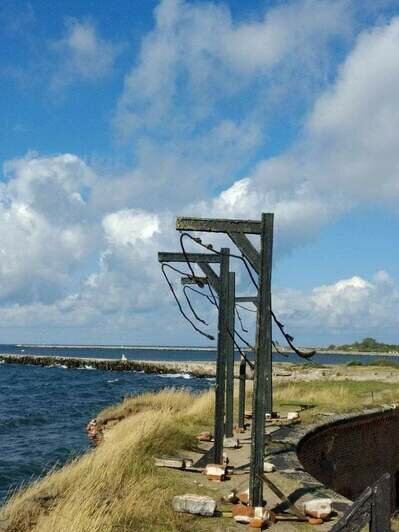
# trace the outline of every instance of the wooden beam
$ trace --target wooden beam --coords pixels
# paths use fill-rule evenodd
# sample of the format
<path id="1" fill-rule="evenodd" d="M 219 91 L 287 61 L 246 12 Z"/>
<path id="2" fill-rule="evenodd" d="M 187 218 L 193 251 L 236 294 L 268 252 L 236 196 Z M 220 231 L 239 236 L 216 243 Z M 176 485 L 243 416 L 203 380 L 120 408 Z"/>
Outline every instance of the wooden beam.
<path id="1" fill-rule="evenodd" d="M 229 272 L 229 285 L 228 289 L 229 293 L 228 304 L 228 346 L 226 364 L 226 411 L 225 434 L 227 438 L 233 437 L 234 415 L 234 364 L 235 350 L 234 341 L 235 319 L 235 272 Z"/>
<path id="2" fill-rule="evenodd" d="M 229 232 L 228 235 L 233 242 L 236 246 L 243 254 L 247 259 L 254 270 L 259 276 L 260 268 L 260 257 L 259 253 L 255 248 L 246 235 L 241 233 L 235 232 Z"/>
<path id="3" fill-rule="evenodd" d="M 206 285 L 208 284 L 208 280 L 207 277 L 202 277 L 196 276 L 195 278 L 189 277 L 182 277 L 181 280 L 181 284 L 184 285 L 198 285 L 198 282 L 202 283 L 202 284 Z"/>
<path id="4" fill-rule="evenodd" d="M 214 442 L 214 448 L 213 459 L 215 464 L 223 464 L 223 458 L 224 422 L 225 408 L 225 386 L 226 364 L 228 349 L 228 314 L 229 292 L 229 249 L 221 248 L 220 280 L 219 307 L 218 326 L 218 340 L 217 351 L 216 374 L 215 399 Z"/>
<path id="5" fill-rule="evenodd" d="M 218 219 L 208 218 L 178 217 L 176 220 L 176 230 L 197 231 L 230 233 L 236 233 L 261 234 L 261 222 L 258 221 L 248 220 Z"/>
<path id="6" fill-rule="evenodd" d="M 220 288 L 220 277 L 216 274 L 212 268 L 212 267 L 205 263 L 199 263 L 200 268 L 206 276 L 210 285 L 216 292 L 219 296 Z"/>
<path id="7" fill-rule="evenodd" d="M 237 296 L 235 299 L 236 302 L 241 303 L 252 303 L 257 304 L 258 300 L 258 297 L 256 296 Z"/>
<path id="8" fill-rule="evenodd" d="M 261 260 L 259 276 L 259 302 L 256 327 L 256 343 L 252 410 L 251 453 L 249 488 L 250 506 L 255 507 L 263 506 L 263 484 L 262 479 L 264 471 L 265 431 L 265 413 L 272 413 L 272 382 L 271 378 L 272 360 L 271 313 L 271 284 L 273 229 L 273 214 L 262 214 L 261 255 Z"/>
<path id="9" fill-rule="evenodd" d="M 220 263 L 221 261 L 220 255 L 215 254 L 197 253 L 187 253 L 185 257 L 184 253 L 162 252 L 158 252 L 158 260 L 160 263 L 169 262 L 186 262 L 186 256 L 190 263 L 207 263 Z"/>

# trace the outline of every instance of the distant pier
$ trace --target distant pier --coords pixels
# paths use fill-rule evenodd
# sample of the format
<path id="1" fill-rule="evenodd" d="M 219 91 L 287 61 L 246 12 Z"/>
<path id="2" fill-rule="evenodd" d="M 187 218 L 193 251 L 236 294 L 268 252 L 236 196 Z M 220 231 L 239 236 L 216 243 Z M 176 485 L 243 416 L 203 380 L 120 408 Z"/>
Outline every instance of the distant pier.
<path id="1" fill-rule="evenodd" d="M 70 369 L 94 369 L 110 371 L 125 371 L 140 372 L 148 374 L 188 374 L 191 376 L 199 378 L 211 378 L 215 376 L 216 369 L 214 363 L 210 362 L 175 362 L 130 360 L 76 357 L 47 356 L 16 354 L 0 354 L 0 362 L 11 364 L 30 365 L 34 365 L 48 367 L 62 367 Z"/>

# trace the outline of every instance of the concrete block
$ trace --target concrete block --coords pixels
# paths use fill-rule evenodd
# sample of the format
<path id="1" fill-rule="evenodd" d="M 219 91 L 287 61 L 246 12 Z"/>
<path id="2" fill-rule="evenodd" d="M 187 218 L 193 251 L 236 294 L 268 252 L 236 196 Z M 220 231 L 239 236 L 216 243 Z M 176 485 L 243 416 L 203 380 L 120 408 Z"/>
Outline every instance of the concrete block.
<path id="1" fill-rule="evenodd" d="M 327 498 L 323 499 L 313 499 L 309 501 L 304 502 L 303 505 L 304 513 L 309 516 L 318 519 L 327 519 L 330 515 L 332 511 L 332 500 Z"/>
<path id="2" fill-rule="evenodd" d="M 213 516 L 216 508 L 216 501 L 210 497 L 206 496 L 202 496 L 190 494 L 184 494 L 186 495 L 175 496 L 172 501 L 172 506 L 174 511 L 182 513 L 187 513 L 206 516 Z"/>
<path id="3" fill-rule="evenodd" d="M 297 412 L 288 412 L 287 415 L 287 420 L 294 420 L 299 419 L 299 413 Z"/>

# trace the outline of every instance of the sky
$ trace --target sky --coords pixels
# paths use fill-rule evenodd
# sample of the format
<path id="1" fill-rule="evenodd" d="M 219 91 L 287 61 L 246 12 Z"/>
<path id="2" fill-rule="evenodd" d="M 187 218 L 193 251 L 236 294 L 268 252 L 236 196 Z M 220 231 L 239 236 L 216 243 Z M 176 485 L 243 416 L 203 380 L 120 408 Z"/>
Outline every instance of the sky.
<path id="1" fill-rule="evenodd" d="M 210 341 L 196 334 L 179 314 L 157 263 L 157 251 L 179 251 L 179 239 L 174 228 L 177 215 L 258 219 L 263 211 L 275 213 L 273 260 L 273 309 L 300 346 L 341 344 L 370 336 L 382 341 L 399 343 L 399 141 L 399 0 L 364 0 L 198 1 L 181 0 L 97 2 L 93 0 L 49 1 L 2 0 L 0 7 L 0 289 L 0 343 L 154 344 L 201 345 Z M 194 305 L 209 324 L 203 329 L 214 335 L 217 315 L 206 299 L 193 294 Z M 234 264 L 240 296 L 254 291 L 241 264 Z M 240 310 L 252 341 L 255 314 Z M 223 236 L 204 237 L 216 246 L 234 246 Z M 179 275 L 170 276 L 180 296 Z"/>

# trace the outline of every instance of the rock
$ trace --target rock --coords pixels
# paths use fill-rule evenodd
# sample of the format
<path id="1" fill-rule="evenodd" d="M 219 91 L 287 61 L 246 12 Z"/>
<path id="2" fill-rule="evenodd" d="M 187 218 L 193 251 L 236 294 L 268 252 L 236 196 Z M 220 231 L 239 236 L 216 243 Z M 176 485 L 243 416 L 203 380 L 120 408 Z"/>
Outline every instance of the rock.
<path id="1" fill-rule="evenodd" d="M 304 502 L 303 507 L 305 514 L 311 517 L 318 519 L 327 519 L 330 515 L 332 511 L 332 500 L 327 498 L 323 499 L 313 499 L 309 501 Z"/>
<path id="2" fill-rule="evenodd" d="M 310 517 L 308 520 L 308 523 L 311 525 L 316 525 L 323 524 L 323 520 L 320 518 L 314 518 Z"/>
<path id="3" fill-rule="evenodd" d="M 267 473 L 271 473 L 275 471 L 276 470 L 275 465 L 269 462 L 264 462 L 264 472 Z"/>
<path id="4" fill-rule="evenodd" d="M 216 508 L 216 501 L 208 496 L 202 496 L 190 494 L 175 496 L 172 501 L 172 506 L 174 511 L 182 513 L 187 513 L 206 516 L 213 516 Z"/>
<path id="5" fill-rule="evenodd" d="M 231 438 L 224 438 L 223 443 L 223 447 L 226 448 L 233 448 L 235 449 L 240 447 L 240 443 L 239 440 L 233 437 Z"/>
<path id="6" fill-rule="evenodd" d="M 199 441 L 203 441 L 210 442 L 213 440 L 213 436 L 212 433 L 205 431 L 206 432 L 202 432 L 196 436 Z"/>
<path id="7" fill-rule="evenodd" d="M 103 433 L 102 429 L 98 426 L 97 420 L 94 418 L 87 424 L 86 429 L 87 434 L 93 445 L 96 446 L 103 440 Z"/>
<path id="8" fill-rule="evenodd" d="M 225 478 L 226 470 L 224 465 L 216 464 L 208 464 L 205 469 L 205 474 L 209 480 L 223 481 Z"/>
<path id="9" fill-rule="evenodd" d="M 287 415 L 287 420 L 294 420 L 299 419 L 299 413 L 297 412 L 288 412 Z"/>

